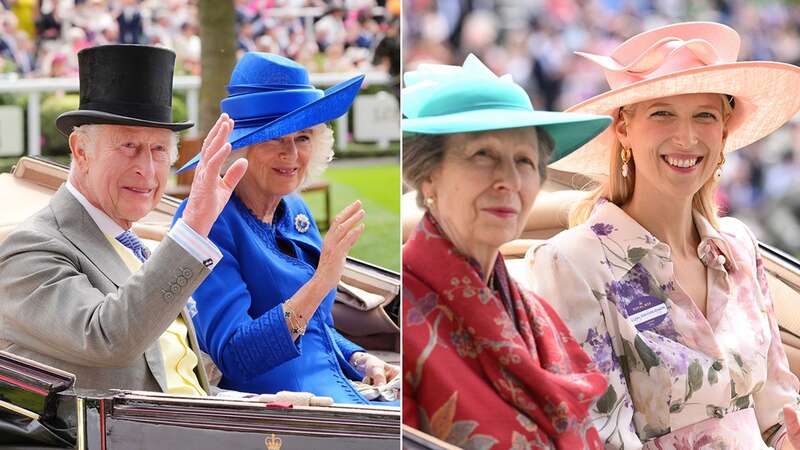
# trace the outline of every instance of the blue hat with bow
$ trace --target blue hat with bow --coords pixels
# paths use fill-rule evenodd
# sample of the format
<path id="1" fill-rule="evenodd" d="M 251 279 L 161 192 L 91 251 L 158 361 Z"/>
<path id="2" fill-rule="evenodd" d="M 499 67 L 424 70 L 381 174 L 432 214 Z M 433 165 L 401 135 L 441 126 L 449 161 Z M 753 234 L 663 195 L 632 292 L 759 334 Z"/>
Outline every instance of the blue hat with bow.
<path id="1" fill-rule="evenodd" d="M 273 139 L 336 119 L 346 113 L 356 96 L 365 76 L 359 75 L 323 91 L 311 86 L 306 68 L 287 58 L 274 54 L 258 52 L 248 52 L 239 61 L 234 68 L 227 90 L 230 95 L 221 101 L 221 110 L 229 115 L 234 121 L 234 128 L 228 138 L 233 150 Z M 199 162 L 199 153 L 176 172 L 180 173 L 192 168 Z"/>

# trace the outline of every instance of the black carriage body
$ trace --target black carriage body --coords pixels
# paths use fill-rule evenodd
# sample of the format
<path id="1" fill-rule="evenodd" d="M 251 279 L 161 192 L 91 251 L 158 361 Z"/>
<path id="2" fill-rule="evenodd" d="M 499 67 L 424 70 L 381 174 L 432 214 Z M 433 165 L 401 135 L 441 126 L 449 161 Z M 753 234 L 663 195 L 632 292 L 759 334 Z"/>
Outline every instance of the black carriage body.
<path id="1" fill-rule="evenodd" d="M 330 407 L 302 407 L 209 397 L 185 397 L 146 392 L 80 390 L 73 388 L 74 378 L 70 374 L 0 351 L 0 446 L 31 449 L 46 448 L 74 448 L 83 450 L 170 449 L 240 449 L 269 450 L 308 449 L 342 450 L 392 449 L 400 447 L 400 408 L 334 404 Z"/>

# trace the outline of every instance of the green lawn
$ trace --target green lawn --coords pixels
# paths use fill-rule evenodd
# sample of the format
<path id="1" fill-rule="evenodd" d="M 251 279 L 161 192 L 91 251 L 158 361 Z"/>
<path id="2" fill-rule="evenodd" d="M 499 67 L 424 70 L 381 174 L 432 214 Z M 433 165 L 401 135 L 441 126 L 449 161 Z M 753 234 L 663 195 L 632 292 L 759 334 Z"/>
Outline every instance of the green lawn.
<path id="1" fill-rule="evenodd" d="M 330 167 L 323 176 L 331 185 L 332 216 L 334 216 L 347 205 L 355 200 L 360 199 L 366 214 L 364 221 L 366 226 L 364 233 L 349 255 L 395 271 L 400 271 L 400 169 L 398 164 L 391 165 L 370 165 L 358 167 Z M 324 205 L 322 193 L 312 193 L 303 195 L 316 217 L 324 217 Z"/>

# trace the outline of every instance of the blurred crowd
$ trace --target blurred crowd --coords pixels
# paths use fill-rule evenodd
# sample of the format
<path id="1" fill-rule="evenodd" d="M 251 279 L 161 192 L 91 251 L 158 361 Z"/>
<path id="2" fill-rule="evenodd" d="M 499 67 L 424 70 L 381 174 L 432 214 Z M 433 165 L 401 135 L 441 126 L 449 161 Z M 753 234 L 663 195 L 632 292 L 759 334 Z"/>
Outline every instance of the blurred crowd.
<path id="1" fill-rule="evenodd" d="M 601 71 L 584 59 L 574 55 L 574 51 L 607 54 L 626 38 L 645 30 L 669 23 L 690 20 L 707 20 L 725 23 L 737 30 L 742 39 L 739 60 L 772 60 L 800 65 L 800 3 L 787 1 L 703 0 L 699 1 L 671 0 L 403 0 L 403 45 L 404 71 L 412 70 L 418 63 L 429 62 L 460 64 L 468 53 L 475 53 L 497 73 L 508 73 L 532 95 L 536 109 L 562 110 L 609 88 Z M 795 120 L 767 138 L 728 156 L 718 199 L 725 212 L 746 221 L 760 239 L 800 257 L 800 120 Z"/>
<path id="2" fill-rule="evenodd" d="M 176 51 L 176 75 L 199 75 L 201 50 L 197 0 L 0 0 L 0 77 L 68 77 L 77 75 L 77 52 L 86 47 L 114 43 L 162 45 Z M 238 52 L 263 51 L 283 54 L 303 64 L 312 72 L 339 72 L 381 70 L 394 75 L 399 74 L 399 0 L 218 0 L 234 2 L 235 8 Z"/>

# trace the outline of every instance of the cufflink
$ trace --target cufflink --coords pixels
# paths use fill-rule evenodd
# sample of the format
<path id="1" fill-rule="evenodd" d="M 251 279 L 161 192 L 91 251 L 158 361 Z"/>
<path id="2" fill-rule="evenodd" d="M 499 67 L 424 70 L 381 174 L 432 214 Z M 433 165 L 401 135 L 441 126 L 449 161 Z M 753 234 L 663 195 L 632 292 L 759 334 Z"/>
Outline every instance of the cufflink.
<path id="1" fill-rule="evenodd" d="M 213 264 L 213 259 L 209 258 L 203 261 L 202 260 L 202 264 L 207 268 L 210 268 Z"/>

